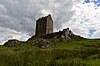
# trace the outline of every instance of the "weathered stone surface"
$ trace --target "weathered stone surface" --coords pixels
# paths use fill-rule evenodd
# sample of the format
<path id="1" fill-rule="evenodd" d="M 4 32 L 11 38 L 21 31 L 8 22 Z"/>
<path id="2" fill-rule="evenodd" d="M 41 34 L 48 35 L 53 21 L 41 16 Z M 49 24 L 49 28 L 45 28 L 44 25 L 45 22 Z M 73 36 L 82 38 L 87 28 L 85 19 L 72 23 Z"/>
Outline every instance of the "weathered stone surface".
<path id="1" fill-rule="evenodd" d="M 48 16 L 40 18 L 36 21 L 36 35 L 41 35 L 46 34 L 53 33 L 53 21 L 51 15 L 49 14 Z"/>
<path id="2" fill-rule="evenodd" d="M 34 37 L 37 38 L 50 39 L 60 39 L 60 40 L 65 42 L 73 40 L 79 40 L 83 39 L 83 37 L 73 34 L 74 33 L 70 30 L 68 29 L 70 28 L 65 28 L 67 29 L 64 29 L 61 31 L 48 34 L 40 35 L 36 35 L 30 38 L 28 41 L 32 40 Z"/>
<path id="3" fill-rule="evenodd" d="M 63 29 L 63 31 L 61 31 L 53 33 L 43 35 L 37 36 L 33 36 L 36 37 L 37 37 L 45 39 L 54 39 L 61 38 L 66 41 L 70 41 L 72 39 L 81 38 L 83 38 L 77 35 L 74 35 L 72 31 L 68 29 L 70 28 L 67 28 L 67 29 Z"/>
<path id="4" fill-rule="evenodd" d="M 18 46 L 20 43 L 21 42 L 15 39 L 11 39 L 13 40 L 8 40 L 5 44 L 4 42 L 4 46 L 13 47 Z"/>
<path id="5" fill-rule="evenodd" d="M 40 48 L 53 48 L 54 47 L 48 40 L 42 39 L 37 39 L 39 40 L 34 40 L 32 43 L 32 45 L 36 46 Z"/>

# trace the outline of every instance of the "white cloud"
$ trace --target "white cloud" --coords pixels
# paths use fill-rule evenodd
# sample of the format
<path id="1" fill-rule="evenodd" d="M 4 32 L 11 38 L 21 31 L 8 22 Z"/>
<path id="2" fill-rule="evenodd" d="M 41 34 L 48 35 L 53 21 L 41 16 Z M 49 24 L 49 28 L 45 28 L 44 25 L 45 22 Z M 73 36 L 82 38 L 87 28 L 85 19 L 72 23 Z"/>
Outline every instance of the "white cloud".
<path id="1" fill-rule="evenodd" d="M 9 39 L 16 39 L 24 41 L 26 41 L 30 36 L 26 33 L 16 32 L 18 31 L 8 29 L 6 28 L 1 28 L 0 26 L 0 44 L 2 44 L 8 40 Z"/>
<path id="2" fill-rule="evenodd" d="M 84 37 L 88 37 L 88 29 L 92 27 L 93 28 L 97 30 L 93 35 L 93 36 L 95 39 L 97 35 L 100 37 L 99 33 L 100 23 L 99 24 L 100 18 L 100 8 L 99 6 L 96 10 L 93 6 L 93 3 L 86 4 L 82 4 L 83 1 L 79 0 L 48 0 L 17 0 L 0 0 L 0 30 L 2 29 L 4 30 L 3 34 L 1 31 L 0 34 L 0 41 L 4 41 L 6 40 L 15 38 L 21 40 L 23 39 L 24 40 L 28 38 L 28 36 L 30 36 L 34 35 L 35 31 L 35 21 L 41 16 L 47 15 L 47 14 L 51 13 L 53 17 L 54 23 L 54 29 L 55 31 L 59 31 L 59 29 L 61 29 L 69 27 L 72 29 L 75 34 L 78 34 Z"/>
<path id="3" fill-rule="evenodd" d="M 1 3 L 0 5 L 0 15 L 5 14 L 7 10 L 6 11 L 5 5 L 4 7 Z"/>
<path id="4" fill-rule="evenodd" d="M 100 29 L 97 28 L 100 28 L 100 21 L 99 23 L 100 19 L 100 15 L 99 17 L 100 13 L 100 10 L 99 12 L 100 8 L 99 6 L 97 9 L 95 9 L 94 4 L 95 3 L 82 4 L 84 3 L 80 3 L 76 5 L 73 5 L 75 6 L 71 9 L 75 10 L 75 12 L 73 16 L 69 22 L 66 22 L 66 24 L 64 24 L 64 28 L 66 25 L 68 26 L 73 30 L 75 34 L 79 34 L 84 37 L 89 38 L 90 38 L 88 35 L 89 29 L 92 28 L 96 30 L 96 31 L 97 32 L 93 33 L 93 35 L 97 33 L 98 33 Z M 94 37 L 90 37 L 93 38 L 98 38 L 96 36 L 92 36 Z M 97 34 L 99 38 L 100 38 L 100 35 Z"/>
<path id="5" fill-rule="evenodd" d="M 42 11 L 41 9 L 41 14 L 42 12 L 43 16 L 47 16 L 49 14 L 53 14 L 49 11 L 51 10 L 47 10 L 43 9 Z"/>

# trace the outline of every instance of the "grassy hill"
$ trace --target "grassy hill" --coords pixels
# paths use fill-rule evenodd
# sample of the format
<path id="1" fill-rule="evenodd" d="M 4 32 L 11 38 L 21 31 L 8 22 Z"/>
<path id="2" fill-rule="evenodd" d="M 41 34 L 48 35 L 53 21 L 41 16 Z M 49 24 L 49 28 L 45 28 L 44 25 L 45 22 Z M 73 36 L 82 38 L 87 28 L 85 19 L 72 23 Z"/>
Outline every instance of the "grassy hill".
<path id="1" fill-rule="evenodd" d="M 61 41 L 57 39 L 53 39 L 49 40 L 50 43 L 56 47 L 50 48 L 44 48 L 46 49 L 39 48 L 35 46 L 30 44 L 31 42 L 22 43 L 18 46 L 12 47 L 0 46 L 0 66 L 100 66 L 100 39 L 88 39 L 76 40 L 65 42 Z"/>

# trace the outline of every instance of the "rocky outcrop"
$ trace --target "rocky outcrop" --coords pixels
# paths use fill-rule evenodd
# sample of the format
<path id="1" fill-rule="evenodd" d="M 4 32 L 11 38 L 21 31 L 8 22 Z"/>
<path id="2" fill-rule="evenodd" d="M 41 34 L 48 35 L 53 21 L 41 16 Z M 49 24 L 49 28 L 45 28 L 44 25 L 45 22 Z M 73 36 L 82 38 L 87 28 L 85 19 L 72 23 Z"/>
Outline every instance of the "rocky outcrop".
<path id="1" fill-rule="evenodd" d="M 32 41 L 31 45 L 33 45 L 40 48 L 53 48 L 54 47 L 51 43 L 50 41 L 43 39 L 39 39 L 41 38 L 37 39 L 33 41 Z"/>
<path id="2" fill-rule="evenodd" d="M 69 30 L 69 28 L 66 29 L 64 29 L 61 31 L 52 33 L 43 35 L 39 35 L 39 36 L 36 35 L 30 38 L 28 41 L 35 37 L 36 38 L 51 39 L 61 39 L 63 41 L 70 41 L 74 39 L 78 39 L 77 40 L 84 38 L 83 37 L 76 35 L 75 36 L 71 30 Z"/>
<path id="3" fill-rule="evenodd" d="M 15 39 L 11 39 L 13 40 L 8 40 L 5 44 L 4 42 L 4 46 L 11 47 L 15 47 L 20 46 L 18 45 L 22 42 Z"/>

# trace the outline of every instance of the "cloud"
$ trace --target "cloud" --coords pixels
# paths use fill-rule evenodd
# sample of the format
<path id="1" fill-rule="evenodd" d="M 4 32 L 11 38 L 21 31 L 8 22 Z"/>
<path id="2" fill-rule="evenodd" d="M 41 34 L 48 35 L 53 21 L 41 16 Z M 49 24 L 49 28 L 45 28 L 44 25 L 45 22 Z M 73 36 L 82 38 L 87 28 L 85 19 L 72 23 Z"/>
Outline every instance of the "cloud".
<path id="1" fill-rule="evenodd" d="M 23 41 L 27 40 L 30 36 L 28 36 L 28 33 L 16 32 L 18 31 L 8 29 L 6 28 L 1 28 L 0 26 L 0 43 L 2 44 L 7 41 L 9 40 L 7 39 L 16 39 L 17 37 L 18 40 L 22 40 Z"/>
<path id="2" fill-rule="evenodd" d="M 100 0 L 86 0 L 83 2 L 88 3 L 93 2 L 95 6 L 96 7 L 100 6 Z"/>
<path id="3" fill-rule="evenodd" d="M 25 39 L 33 35 L 34 35 L 35 31 L 35 23 L 38 18 L 46 15 L 50 13 L 50 15 L 51 13 L 54 21 L 54 31 L 59 31 L 59 29 L 67 28 L 68 27 L 73 30 L 74 33 L 77 34 L 78 34 L 84 37 L 88 37 L 88 32 L 90 27 L 94 28 L 96 29 L 96 33 L 94 34 L 98 33 L 99 28 L 100 24 L 99 25 L 100 18 L 99 14 L 100 16 L 99 8 L 95 10 L 94 9 L 89 3 L 89 5 L 85 4 L 82 4 L 83 1 L 79 0 L 62 0 L 64 1 L 60 0 L 36 0 L 38 1 L 34 0 L 0 0 L 0 41 L 2 43 L 1 41 L 8 41 L 6 40 L 14 38 L 22 40 L 27 40 Z M 3 30 L 3 34 L 2 32 Z"/>
<path id="4" fill-rule="evenodd" d="M 93 28 L 91 28 L 90 27 L 88 36 L 91 38 L 94 32 L 95 32 L 97 31 Z"/>
<path id="5" fill-rule="evenodd" d="M 99 24 L 100 18 L 99 14 L 100 16 L 100 10 L 99 12 L 100 8 L 99 6 L 96 10 L 93 3 L 84 4 L 80 3 L 78 4 L 74 6 L 72 7 L 74 8 L 72 8 L 75 12 L 70 21 L 66 22 L 64 25 L 65 28 L 66 26 L 66 25 L 72 29 L 75 34 L 79 34 L 84 37 L 86 38 L 90 38 L 89 36 L 88 36 L 90 28 L 93 28 L 97 31 L 92 33 L 94 34 L 92 35 L 97 34 L 100 39 L 100 35 L 98 34 L 96 33 L 98 33 L 100 29 L 99 30 L 100 26 L 100 22 Z M 91 38 L 97 38 L 96 35 L 92 37 Z"/>
<path id="6" fill-rule="evenodd" d="M 29 37 L 30 36 L 34 35 L 35 31 L 35 22 L 40 16 L 44 16 L 50 13 L 52 14 L 54 21 L 54 25 L 55 25 L 54 29 L 57 30 L 62 28 L 62 24 L 65 23 L 65 22 L 70 20 L 71 16 L 73 16 L 74 12 L 74 11 L 71 10 L 72 6 L 77 2 L 73 2 L 73 0 L 66 0 L 68 1 L 64 0 L 63 1 L 59 0 L 36 0 L 38 1 L 32 0 L 15 0 L 17 1 L 13 0 L 0 0 L 0 27 L 3 28 L 8 29 L 13 32 L 13 30 L 17 32 L 18 32 L 18 36 L 20 31 L 20 33 L 28 33 Z M 17 36 L 17 34 L 11 33 L 9 31 L 5 30 L 4 34 L 6 33 L 10 33 L 11 36 Z M 6 35 L 4 36 L 2 37 L 4 37 L 8 36 Z M 0 35 L 2 35 L 1 33 Z"/>
<path id="7" fill-rule="evenodd" d="M 1 7 L 4 8 L 8 11 L 4 14 L 0 15 L 0 27 L 3 27 L 11 29 L 18 31 L 24 32 L 28 32 L 30 36 L 31 35 L 34 34 L 35 28 L 35 22 L 37 18 L 38 20 L 39 16 L 43 16 L 49 14 L 47 13 L 51 13 L 54 18 L 55 24 L 55 29 L 58 29 L 62 27 L 62 23 L 66 22 L 65 21 L 69 21 L 71 17 L 74 13 L 75 12 L 71 11 L 72 5 L 73 4 L 72 0 L 66 0 L 68 1 L 64 0 L 63 1 L 59 0 L 52 0 L 54 1 L 48 0 L 49 1 L 41 0 L 43 1 L 39 0 L 35 1 L 36 0 L 16 0 L 18 1 L 12 0 L 0 0 L 0 4 L 4 5 Z M 60 22 L 61 24 L 61 25 L 59 24 Z M 64 21 L 62 21 L 63 19 Z M 70 13 L 72 14 L 69 14 Z M 67 16 L 64 16 L 65 15 Z"/>
<path id="8" fill-rule="evenodd" d="M 94 35 L 93 33 L 92 38 L 100 38 L 100 28 L 98 31 L 94 32 Z"/>

